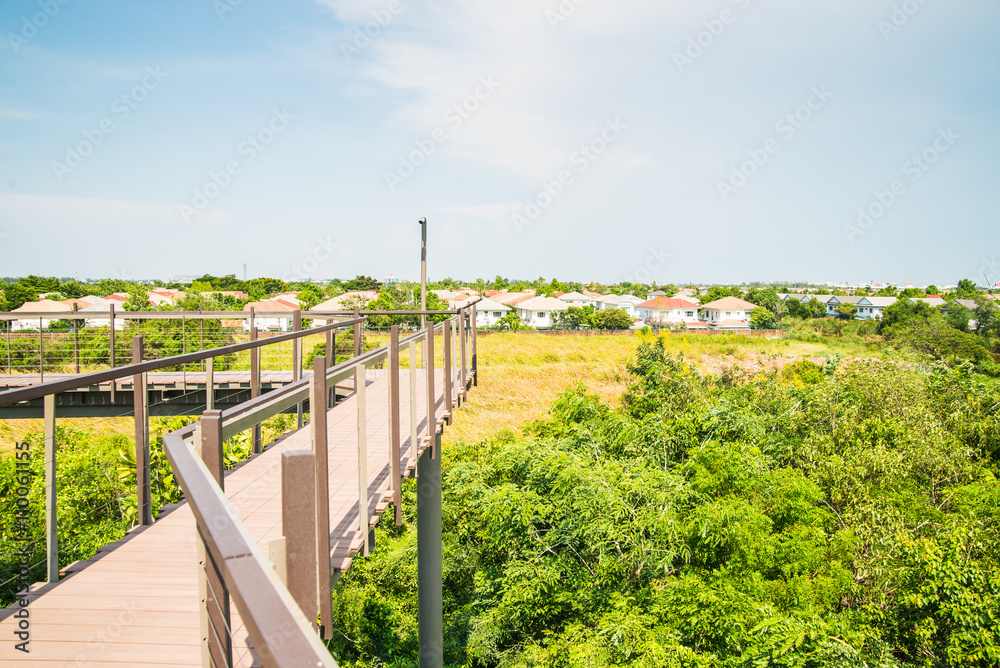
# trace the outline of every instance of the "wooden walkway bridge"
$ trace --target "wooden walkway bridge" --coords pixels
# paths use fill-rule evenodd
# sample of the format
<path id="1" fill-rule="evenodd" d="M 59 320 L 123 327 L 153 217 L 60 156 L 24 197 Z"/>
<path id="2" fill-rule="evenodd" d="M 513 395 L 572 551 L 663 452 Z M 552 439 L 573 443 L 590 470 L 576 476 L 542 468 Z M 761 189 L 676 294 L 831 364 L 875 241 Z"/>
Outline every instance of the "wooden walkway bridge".
<path id="1" fill-rule="evenodd" d="M 164 446 L 187 499 L 167 507 L 88 560 L 58 568 L 58 527 L 53 484 L 49 517 L 49 582 L 32 584 L 13 606 L 0 611 L 0 637 L 13 639 L 0 646 L 0 665 L 79 666 L 336 666 L 319 637 L 330 629 L 331 588 L 355 558 L 373 548 L 370 530 L 393 503 L 396 523 L 401 521 L 401 480 L 417 476 L 421 665 L 441 665 L 440 432 L 477 378 L 475 307 L 401 340 L 394 327 L 390 344 L 335 366 L 318 357 L 311 375 L 224 411 L 206 410 L 199 423 L 164 437 Z M 258 427 L 261 420 L 304 402 L 327 410 L 311 412 L 309 425 L 285 436 L 222 475 L 222 443 L 232 435 Z M 137 417 L 140 519 L 148 509 L 148 470 L 142 471 L 144 443 L 138 427 L 145 419 L 140 404 Z M 58 379 L 42 385 L 0 393 L 0 403 L 66 385 L 70 379 Z M 45 396 L 47 436 L 55 421 L 54 393 Z M 19 632 L 28 634 L 30 654 L 13 648 Z M 330 392 L 336 387 L 350 388 L 348 396 L 330 406 Z M 331 335 L 341 326 L 360 328 L 360 319 L 326 325 Z M 55 474 L 54 429 L 46 446 L 52 445 L 51 483 Z"/>

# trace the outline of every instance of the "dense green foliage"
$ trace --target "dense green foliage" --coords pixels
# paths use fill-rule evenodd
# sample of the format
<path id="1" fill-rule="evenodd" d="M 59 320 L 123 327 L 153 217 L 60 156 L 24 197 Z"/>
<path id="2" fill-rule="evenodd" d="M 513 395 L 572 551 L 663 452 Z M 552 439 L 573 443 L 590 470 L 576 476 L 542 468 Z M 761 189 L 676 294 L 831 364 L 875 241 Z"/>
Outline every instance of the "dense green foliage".
<path id="1" fill-rule="evenodd" d="M 804 360 L 763 375 L 701 376 L 681 359 L 669 356 L 660 341 L 643 344 L 628 370 L 633 380 L 617 411 L 580 389 L 562 394 L 547 419 L 527 426 L 524 437 L 507 430 L 486 442 L 445 450 L 445 652 L 448 665 L 495 666 L 988 666 L 1000 664 L 1000 489 L 996 478 L 1000 447 L 1000 383 L 971 371 L 971 366 L 918 368 L 890 362 L 866 361 L 820 366 Z M 416 665 L 416 593 L 414 517 L 407 515 L 407 526 L 379 528 L 379 547 L 370 559 L 358 560 L 336 591 L 334 650 L 343 666 Z M 415 507 L 412 486 L 403 501 L 408 513 Z"/>

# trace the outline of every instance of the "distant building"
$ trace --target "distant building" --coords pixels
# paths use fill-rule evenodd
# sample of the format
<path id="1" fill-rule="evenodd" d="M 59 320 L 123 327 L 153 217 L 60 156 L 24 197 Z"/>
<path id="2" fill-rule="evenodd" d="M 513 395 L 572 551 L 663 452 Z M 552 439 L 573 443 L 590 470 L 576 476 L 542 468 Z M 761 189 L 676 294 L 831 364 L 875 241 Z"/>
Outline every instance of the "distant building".
<path id="1" fill-rule="evenodd" d="M 750 329 L 751 312 L 758 306 L 744 300 L 729 296 L 703 305 L 699 309 L 702 319 L 712 329 L 731 330 Z"/>
<path id="2" fill-rule="evenodd" d="M 550 329 L 553 325 L 553 313 L 566 311 L 570 306 L 558 298 L 546 297 L 535 297 L 523 301 L 515 305 L 518 315 L 527 326 L 537 329 Z"/>

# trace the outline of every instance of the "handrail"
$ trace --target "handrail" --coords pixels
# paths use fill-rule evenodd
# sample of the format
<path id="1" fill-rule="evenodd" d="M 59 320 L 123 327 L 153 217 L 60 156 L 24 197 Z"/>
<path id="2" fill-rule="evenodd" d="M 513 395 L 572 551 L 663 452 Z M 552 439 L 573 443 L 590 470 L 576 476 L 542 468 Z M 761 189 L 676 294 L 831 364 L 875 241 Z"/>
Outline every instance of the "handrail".
<path id="1" fill-rule="evenodd" d="M 115 319 L 132 320 L 152 320 L 175 319 L 205 320 L 209 319 L 248 320 L 252 314 L 247 310 L 233 311 L 122 311 L 115 309 L 114 314 Z M 97 311 L 34 312 L 0 312 L 0 321 L 27 320 L 93 320 L 110 319 L 112 312 L 108 309 Z M 387 310 L 360 310 L 359 315 L 401 316 L 424 315 L 456 315 L 470 303 L 457 309 L 433 310 L 422 311 L 418 310 L 399 311 Z M 316 311 L 299 311 L 304 319 L 321 320 L 353 314 L 354 310 Z M 279 317 L 292 318 L 294 311 L 268 311 L 255 309 L 253 314 L 255 319 Z"/>
<path id="2" fill-rule="evenodd" d="M 138 363 L 106 370 L 77 375 L 70 378 L 40 383 L 35 385 L 0 392 L 0 406 L 36 399 L 46 395 L 91 386 L 125 377 L 169 367 L 185 364 L 292 340 L 363 322 L 364 317 L 331 323 L 311 329 L 292 332 L 269 338 L 235 344 Z"/>
<path id="3" fill-rule="evenodd" d="M 255 649 L 270 666 L 286 667 L 310 665 L 337 668 L 336 663 L 282 582 L 265 559 L 229 501 L 191 445 L 184 442 L 177 431 L 163 436 L 164 448 L 173 471 L 185 492 L 206 547 L 212 554 L 214 564 L 234 598 Z M 282 647 L 282 652 L 276 654 L 269 651 L 271 644 Z M 280 642 L 272 641 L 275 634 L 279 636 Z M 308 656 L 309 664 L 302 662 Z"/>

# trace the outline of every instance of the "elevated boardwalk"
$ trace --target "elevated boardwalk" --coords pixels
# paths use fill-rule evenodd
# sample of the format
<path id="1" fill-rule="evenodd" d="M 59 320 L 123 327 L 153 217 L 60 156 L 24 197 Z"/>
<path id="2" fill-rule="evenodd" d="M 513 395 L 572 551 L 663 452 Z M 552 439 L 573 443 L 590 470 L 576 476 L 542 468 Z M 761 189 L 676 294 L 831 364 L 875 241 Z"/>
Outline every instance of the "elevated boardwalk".
<path id="1" fill-rule="evenodd" d="M 105 547 L 92 559 L 69 566 L 59 583 L 33 585 L 30 603 L 30 655 L 15 651 L 16 606 L 0 611 L 0 666 L 157 666 L 202 666 L 196 521 L 187 502 L 164 508 L 153 525 L 137 527 L 122 540 Z M 331 569 L 344 572 L 364 542 L 360 532 L 357 448 L 358 396 L 353 392 L 327 412 L 331 555 Z M 284 437 L 225 475 L 225 495 L 264 554 L 268 555 L 269 541 L 282 535 L 281 453 L 291 450 L 310 450 L 312 442 L 309 425 Z M 364 510 L 372 527 L 387 507 L 392 482 L 389 425 L 389 383 L 386 371 L 370 370 L 366 373 L 365 414 L 367 429 L 367 457 L 368 507 Z M 235 604 L 230 604 L 234 666 L 253 666 L 256 660 Z M 410 458 L 410 394 L 400 393 L 400 471 L 413 472 L 417 463 Z M 438 425 L 427 425 L 427 392 L 417 392 L 418 444 L 437 431 Z M 434 378 L 438 419 L 449 416 L 453 406 L 445 406 L 446 375 L 438 369 Z M 416 371 L 419 388 L 427 382 L 423 371 Z M 403 388 L 409 384 L 409 371 L 402 370 Z M 225 373 L 215 373 L 218 382 Z"/>

